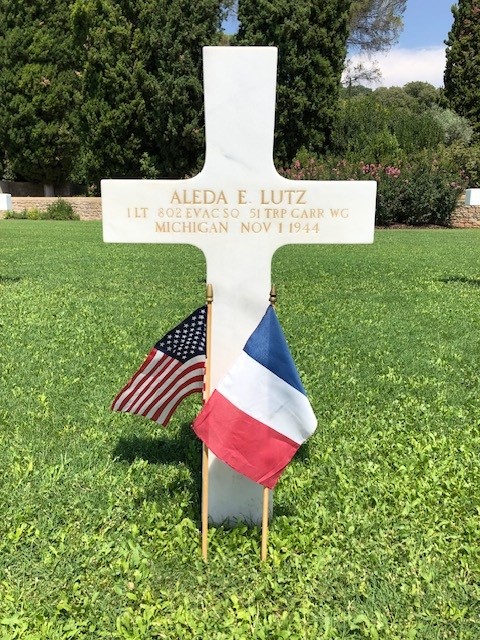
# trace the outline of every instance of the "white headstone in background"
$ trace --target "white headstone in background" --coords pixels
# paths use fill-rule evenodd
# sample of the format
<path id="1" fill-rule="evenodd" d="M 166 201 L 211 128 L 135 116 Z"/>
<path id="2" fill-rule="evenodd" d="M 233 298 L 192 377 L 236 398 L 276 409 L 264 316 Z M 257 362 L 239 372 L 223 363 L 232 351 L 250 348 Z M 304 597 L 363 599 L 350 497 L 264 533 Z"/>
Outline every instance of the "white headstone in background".
<path id="1" fill-rule="evenodd" d="M 5 193 L 0 193 L 0 211 L 8 211 L 12 210 L 12 201 L 11 194 Z"/>
<path id="2" fill-rule="evenodd" d="M 271 260 L 276 249 L 287 244 L 372 243 L 374 234 L 376 183 L 372 181 L 292 181 L 278 175 L 273 163 L 277 50 L 270 47 L 205 47 L 204 52 L 204 73 L 206 140 L 206 159 L 204 169 L 195 177 L 183 180 L 103 180 L 102 185 L 103 232 L 105 242 L 152 243 L 188 243 L 198 247 L 206 254 L 207 282 L 213 285 L 214 298 L 213 307 L 211 380 L 213 390 L 241 350 L 267 309 L 271 284 Z M 262 487 L 245 478 L 211 455 L 209 479 L 209 514 L 212 522 L 243 520 L 261 523 Z"/>
<path id="3" fill-rule="evenodd" d="M 465 195 L 465 204 L 471 206 L 479 206 L 480 204 L 480 190 L 479 188 L 475 188 L 473 189 L 467 189 Z"/>

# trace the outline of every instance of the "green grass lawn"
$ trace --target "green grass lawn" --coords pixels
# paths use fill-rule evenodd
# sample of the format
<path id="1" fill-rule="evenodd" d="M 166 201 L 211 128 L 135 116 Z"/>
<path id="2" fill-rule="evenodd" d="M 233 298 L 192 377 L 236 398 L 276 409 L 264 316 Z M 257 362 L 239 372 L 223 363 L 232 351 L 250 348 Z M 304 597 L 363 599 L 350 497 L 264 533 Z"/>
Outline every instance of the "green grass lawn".
<path id="1" fill-rule="evenodd" d="M 320 425 L 283 475 L 275 491 L 268 563 L 259 564 L 259 529 L 210 529 L 210 563 L 202 564 L 199 545 L 200 445 L 188 426 L 199 410 L 199 397 L 188 398 L 165 429 L 145 419 L 109 411 L 110 402 L 160 336 L 204 301 L 204 259 L 191 247 L 144 245 L 103 245 L 99 222 L 0 221 L 0 639 L 42 640 L 76 638 L 169 639 L 276 639 L 359 638 L 479 640 L 480 628 L 480 230 L 378 230 L 374 245 L 285 247 L 274 258 L 273 272 L 278 291 L 278 314 Z"/>

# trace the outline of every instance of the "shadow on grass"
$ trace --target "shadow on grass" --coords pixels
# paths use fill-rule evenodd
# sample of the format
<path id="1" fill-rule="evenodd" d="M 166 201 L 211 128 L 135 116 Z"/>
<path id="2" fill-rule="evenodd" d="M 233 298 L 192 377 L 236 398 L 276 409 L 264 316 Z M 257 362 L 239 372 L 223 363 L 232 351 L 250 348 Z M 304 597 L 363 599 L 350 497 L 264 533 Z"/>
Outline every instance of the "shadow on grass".
<path id="1" fill-rule="evenodd" d="M 23 279 L 22 278 L 18 276 L 12 276 L 0 275 L 0 284 L 10 284 L 19 282 Z"/>
<path id="2" fill-rule="evenodd" d="M 304 462 L 308 460 L 309 456 L 310 448 L 310 441 L 308 440 L 302 444 L 295 454 L 294 459 L 298 461 Z"/>
<path id="3" fill-rule="evenodd" d="M 174 439 L 168 439 L 140 436 L 132 436 L 120 438 L 113 452 L 113 458 L 132 463 L 136 459 L 142 459 L 151 464 L 174 464 L 183 463 L 194 472 L 201 469 L 200 459 L 201 445 L 192 430 L 190 423 L 185 423 L 180 426 L 179 432 Z"/>
<path id="4" fill-rule="evenodd" d="M 200 468 L 201 464 L 198 458 L 201 452 L 201 443 L 195 435 L 189 422 L 181 425 L 178 438 L 165 440 L 160 438 L 132 436 L 120 438 L 113 452 L 113 458 L 132 463 L 136 459 L 141 459 L 153 464 L 185 463 L 193 471 Z M 295 459 L 302 461 L 308 460 L 310 442 L 306 441 L 295 453 Z"/>
<path id="5" fill-rule="evenodd" d="M 132 436 L 120 438 L 112 453 L 114 458 L 121 461 L 132 463 L 137 459 L 145 460 L 150 464 L 166 465 L 171 464 L 183 464 L 189 468 L 193 482 L 192 489 L 194 496 L 194 503 L 200 505 L 200 500 L 202 483 L 201 452 L 202 445 L 193 432 L 190 423 L 183 423 L 180 428 L 178 435 L 173 439 L 164 439 L 156 437 Z M 297 512 L 293 505 L 286 502 L 274 502 L 274 515 L 279 516 L 292 516 Z M 309 458 L 309 443 L 305 442 L 295 455 L 295 459 L 303 462 Z M 177 481 L 169 486 L 169 492 L 182 489 L 183 482 Z M 155 500 L 157 496 L 152 493 L 150 498 Z M 229 529 L 233 525 L 225 525 Z"/>
<path id="6" fill-rule="evenodd" d="M 178 492 L 187 491 L 190 495 L 192 513 L 198 513 L 201 499 L 202 482 L 201 459 L 201 443 L 192 431 L 190 423 L 184 423 L 179 428 L 177 432 L 170 437 L 155 437 L 130 435 L 119 439 L 112 453 L 114 459 L 132 464 L 136 460 L 143 460 L 152 465 L 171 465 L 175 467 L 183 466 L 189 469 L 189 480 L 169 477 L 165 483 L 157 487 L 149 487 L 143 494 L 143 498 L 161 504 L 165 499 L 166 495 L 174 495 Z"/>
<path id="7" fill-rule="evenodd" d="M 455 283 L 466 284 L 476 287 L 480 287 L 480 278 L 471 278 L 463 276 L 450 276 L 439 279 L 440 281 L 450 285 L 450 283 L 457 284 Z"/>

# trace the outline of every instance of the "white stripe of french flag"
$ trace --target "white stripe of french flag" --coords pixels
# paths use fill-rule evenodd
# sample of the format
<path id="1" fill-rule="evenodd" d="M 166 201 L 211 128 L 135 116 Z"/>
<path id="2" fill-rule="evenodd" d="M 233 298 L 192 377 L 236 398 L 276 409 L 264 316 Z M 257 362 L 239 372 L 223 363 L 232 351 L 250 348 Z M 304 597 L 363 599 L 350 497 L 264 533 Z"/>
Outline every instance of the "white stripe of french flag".
<path id="1" fill-rule="evenodd" d="M 244 350 L 212 395 L 193 424 L 194 431 L 218 457 L 238 472 L 269 488 L 273 488 L 282 472 L 300 446 L 315 430 L 317 421 L 306 395 L 273 308 L 269 307 L 263 319 L 246 344 Z"/>

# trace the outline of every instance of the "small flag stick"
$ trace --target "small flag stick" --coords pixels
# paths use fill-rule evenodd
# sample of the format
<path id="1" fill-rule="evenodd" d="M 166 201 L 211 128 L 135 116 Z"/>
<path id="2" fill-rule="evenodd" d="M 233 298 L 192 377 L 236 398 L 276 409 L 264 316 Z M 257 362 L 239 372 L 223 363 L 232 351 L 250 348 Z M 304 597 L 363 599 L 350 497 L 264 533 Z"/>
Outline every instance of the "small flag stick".
<path id="1" fill-rule="evenodd" d="M 269 510 L 269 490 L 267 487 L 263 487 L 263 496 L 262 519 L 262 527 L 261 550 L 261 560 L 262 562 L 266 561 L 267 555 L 268 528 Z"/>
<path id="2" fill-rule="evenodd" d="M 206 445 L 203 443 L 202 450 L 202 543 L 201 541 L 202 549 L 202 557 L 205 562 L 207 562 L 208 556 L 208 475 L 209 457 L 208 455 L 209 451 Z"/>
<path id="3" fill-rule="evenodd" d="M 206 563 L 208 558 L 208 496 L 209 488 L 208 484 L 209 462 L 209 451 L 207 446 L 203 443 L 202 450 L 202 513 L 201 517 L 202 521 L 202 558 Z M 206 363 L 204 393 L 204 404 L 208 400 L 210 393 L 211 339 L 213 289 L 212 285 L 208 284 L 206 292 L 207 311 L 206 344 Z"/>
<path id="4" fill-rule="evenodd" d="M 268 487 L 264 487 L 263 490 L 262 521 L 261 553 L 261 560 L 262 562 L 266 561 L 267 555 L 268 528 L 269 512 L 269 491 Z M 272 284 L 269 301 L 272 306 L 275 306 L 277 298 L 275 285 Z"/>

